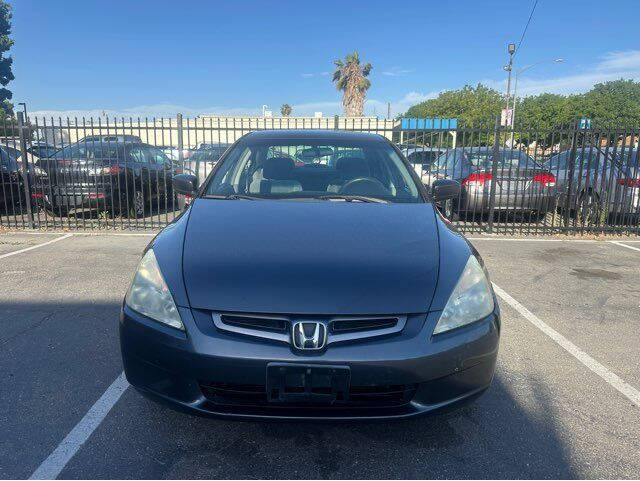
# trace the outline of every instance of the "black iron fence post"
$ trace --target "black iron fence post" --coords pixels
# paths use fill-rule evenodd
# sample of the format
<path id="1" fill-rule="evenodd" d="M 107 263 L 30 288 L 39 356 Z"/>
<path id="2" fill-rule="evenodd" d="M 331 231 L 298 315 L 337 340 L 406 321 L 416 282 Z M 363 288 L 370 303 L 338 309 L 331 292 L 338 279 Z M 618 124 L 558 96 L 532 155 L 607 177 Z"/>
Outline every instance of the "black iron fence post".
<path id="1" fill-rule="evenodd" d="M 177 131 L 178 153 L 178 157 L 180 168 L 184 170 L 184 164 L 183 141 L 183 117 L 181 113 L 177 113 Z"/>
<path id="2" fill-rule="evenodd" d="M 579 127 L 577 122 L 574 122 L 573 128 L 571 146 L 568 161 L 568 165 L 567 184 L 565 188 L 565 194 L 564 217 L 563 221 L 564 225 L 564 231 L 568 233 L 570 220 L 570 210 L 573 193 L 573 187 L 575 171 L 575 166 L 578 130 Z"/>
<path id="3" fill-rule="evenodd" d="M 336 115 L 334 117 L 334 129 L 337 130 L 339 129 L 339 117 L 340 116 Z"/>
<path id="4" fill-rule="evenodd" d="M 490 185 L 489 202 L 489 209 L 487 229 L 488 233 L 493 233 L 493 226 L 495 206 L 496 188 L 498 160 L 499 159 L 501 116 L 496 117 L 494 132 L 493 152 L 492 161 L 492 177 Z"/>
<path id="5" fill-rule="evenodd" d="M 30 228 L 36 228 L 32 207 L 31 188 L 31 178 L 27 147 L 27 138 L 29 135 L 30 127 L 25 123 L 24 112 L 17 112 L 17 116 L 19 136 L 22 163 L 21 170 L 21 174 L 23 181 L 23 186 Z"/>

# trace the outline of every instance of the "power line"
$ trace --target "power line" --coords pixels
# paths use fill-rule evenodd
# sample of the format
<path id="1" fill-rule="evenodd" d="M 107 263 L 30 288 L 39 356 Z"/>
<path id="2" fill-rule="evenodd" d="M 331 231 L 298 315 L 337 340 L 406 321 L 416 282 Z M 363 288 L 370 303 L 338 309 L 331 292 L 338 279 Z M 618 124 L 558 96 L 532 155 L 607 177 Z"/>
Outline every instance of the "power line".
<path id="1" fill-rule="evenodd" d="M 516 51 L 514 52 L 514 56 L 516 55 L 520 48 L 523 41 L 529 25 L 537 5 L 538 1 L 539 0 L 535 0 L 535 1 L 526 24 L 521 37 L 516 48 Z"/>

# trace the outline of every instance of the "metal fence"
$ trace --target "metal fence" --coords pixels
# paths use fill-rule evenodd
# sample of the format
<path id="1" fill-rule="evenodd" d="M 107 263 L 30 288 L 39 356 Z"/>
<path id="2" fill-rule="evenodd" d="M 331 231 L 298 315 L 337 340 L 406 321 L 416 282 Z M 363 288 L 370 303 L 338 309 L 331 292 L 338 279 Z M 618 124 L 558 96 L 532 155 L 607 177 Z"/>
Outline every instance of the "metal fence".
<path id="1" fill-rule="evenodd" d="M 2 163 L 0 194 L 0 226 L 15 228 L 58 229 L 159 229 L 174 219 L 190 200 L 173 192 L 170 179 L 177 173 L 193 173 L 202 184 L 227 146 L 250 131 L 268 129 L 328 129 L 377 133 L 396 143 L 426 186 L 443 177 L 461 182 L 461 196 L 438 206 L 443 214 L 462 231 L 512 234 L 605 233 L 638 236 L 640 221 L 640 169 L 637 153 L 639 129 L 637 125 L 612 125 L 581 128 L 578 123 L 545 130 L 536 125 L 502 127 L 497 119 L 481 125 L 456 125 L 456 129 L 403 129 L 403 122 L 370 118 L 221 118 L 213 117 L 158 119 L 25 118 L 19 113 L 16 120 L 0 125 L 0 155 Z"/>

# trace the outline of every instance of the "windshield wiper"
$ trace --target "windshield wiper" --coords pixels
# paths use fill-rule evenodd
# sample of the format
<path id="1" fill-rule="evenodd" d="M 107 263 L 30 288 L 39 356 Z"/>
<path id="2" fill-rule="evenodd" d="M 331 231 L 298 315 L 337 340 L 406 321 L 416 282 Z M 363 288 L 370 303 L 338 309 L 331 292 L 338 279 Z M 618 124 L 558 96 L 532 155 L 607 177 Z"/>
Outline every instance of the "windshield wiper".
<path id="1" fill-rule="evenodd" d="M 355 201 L 369 203 L 388 203 L 388 201 L 381 199 L 372 197 L 355 195 L 349 195 L 334 194 L 330 195 L 323 195 L 314 197 L 314 198 L 324 200 L 343 200 L 347 202 L 351 202 Z"/>

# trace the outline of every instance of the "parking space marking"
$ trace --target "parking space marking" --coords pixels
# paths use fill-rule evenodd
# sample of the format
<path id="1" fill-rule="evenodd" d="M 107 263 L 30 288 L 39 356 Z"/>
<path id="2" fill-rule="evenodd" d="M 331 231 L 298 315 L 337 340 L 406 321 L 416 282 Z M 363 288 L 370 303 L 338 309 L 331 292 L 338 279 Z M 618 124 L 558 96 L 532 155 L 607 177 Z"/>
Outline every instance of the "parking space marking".
<path id="1" fill-rule="evenodd" d="M 506 292 L 494 283 L 492 283 L 496 294 L 524 317 L 577 359 L 590 370 L 599 376 L 605 381 L 630 400 L 635 406 L 640 407 L 640 392 L 578 347 L 562 335 L 546 324 Z"/>
<path id="2" fill-rule="evenodd" d="M 471 241 L 482 240 L 497 241 L 520 242 L 564 242 L 587 243 L 601 243 L 606 242 L 613 243 L 617 243 L 617 241 L 606 241 L 606 239 L 599 240 L 597 239 L 571 239 L 549 238 L 521 238 L 499 237 L 492 237 L 486 236 L 484 237 L 467 237 L 467 239 Z M 626 239 L 619 242 L 632 243 L 640 243 L 640 239 Z"/>
<path id="3" fill-rule="evenodd" d="M 157 235 L 160 231 L 151 232 L 147 233 L 131 232 L 92 232 L 76 231 L 71 235 L 94 236 L 141 236 L 153 236 Z M 65 234 L 64 231 L 11 231 L 7 232 L 2 232 L 1 235 L 48 235 Z"/>
<path id="4" fill-rule="evenodd" d="M 70 234 L 63 235 L 52 240 L 39 244 L 26 248 L 11 252 L 0 255 L 0 259 L 1 259 L 18 254 L 33 250 L 62 240 L 70 237 L 75 234 L 69 233 Z"/>
<path id="5" fill-rule="evenodd" d="M 632 250 L 639 251 L 640 251 L 640 248 L 632 246 L 627 245 L 617 241 L 609 241 L 610 243 L 624 247 Z"/>
<path id="6" fill-rule="evenodd" d="M 67 435 L 54 450 L 33 473 L 29 479 L 55 479 L 104 419 L 112 408 L 120 398 L 129 385 L 123 371 L 113 382 L 79 422 Z"/>

